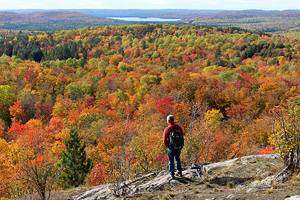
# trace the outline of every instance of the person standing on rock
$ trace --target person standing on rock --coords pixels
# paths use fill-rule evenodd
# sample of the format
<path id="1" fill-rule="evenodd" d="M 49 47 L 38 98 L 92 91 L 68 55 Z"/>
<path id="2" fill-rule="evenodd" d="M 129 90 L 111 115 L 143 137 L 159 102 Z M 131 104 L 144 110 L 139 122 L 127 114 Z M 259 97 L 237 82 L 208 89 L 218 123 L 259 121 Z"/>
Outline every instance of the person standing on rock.
<path id="1" fill-rule="evenodd" d="M 163 141 L 166 147 L 167 147 L 167 151 L 169 160 L 169 172 L 172 178 L 175 178 L 175 175 L 174 158 L 176 162 L 176 166 L 178 173 L 179 176 L 182 177 L 182 169 L 180 157 L 181 151 L 184 145 L 184 136 L 182 128 L 179 125 L 175 124 L 175 119 L 173 115 L 168 115 L 167 117 L 167 121 L 168 125 L 164 130 L 163 137 Z"/>

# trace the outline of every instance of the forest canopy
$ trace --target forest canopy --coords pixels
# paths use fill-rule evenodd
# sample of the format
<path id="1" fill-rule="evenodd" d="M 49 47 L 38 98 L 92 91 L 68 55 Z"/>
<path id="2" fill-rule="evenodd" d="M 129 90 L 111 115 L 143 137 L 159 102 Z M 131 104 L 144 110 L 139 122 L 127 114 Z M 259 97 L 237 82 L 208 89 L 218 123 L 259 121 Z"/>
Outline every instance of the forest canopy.
<path id="1" fill-rule="evenodd" d="M 21 169 L 38 169 L 48 171 L 55 188 L 63 187 L 59 178 L 53 169 L 57 167 L 57 163 L 65 149 L 64 141 L 68 139 L 71 130 L 75 130 L 86 151 L 87 157 L 92 161 L 93 166 L 86 180 L 86 184 L 95 185 L 116 180 L 126 175 L 131 176 L 166 167 L 167 158 L 162 142 L 162 132 L 165 125 L 165 117 L 171 113 L 175 115 L 177 121 L 185 130 L 186 144 L 182 154 L 184 164 L 215 161 L 259 152 L 274 143 L 269 139 L 274 130 L 274 109 L 286 109 L 287 101 L 299 105 L 300 49 L 300 41 L 282 36 L 274 36 L 233 28 L 213 28 L 193 26 L 158 25 L 129 25 L 127 26 L 110 26 L 63 31 L 49 33 L 1 32 L 0 43 L 0 135 L 0 196 L 16 197 L 30 192 L 30 185 L 22 184 L 30 174 L 19 173 Z"/>

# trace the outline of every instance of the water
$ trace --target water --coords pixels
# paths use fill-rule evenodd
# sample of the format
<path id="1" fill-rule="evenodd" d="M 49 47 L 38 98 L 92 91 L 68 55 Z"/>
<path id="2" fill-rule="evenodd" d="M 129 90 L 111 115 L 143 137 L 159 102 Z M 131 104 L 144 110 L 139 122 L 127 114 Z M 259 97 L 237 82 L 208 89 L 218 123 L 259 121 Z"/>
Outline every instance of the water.
<path id="1" fill-rule="evenodd" d="M 151 17 L 147 18 L 135 17 L 109 17 L 107 18 L 113 19 L 126 21 L 143 22 L 174 22 L 182 20 L 180 19 L 176 19 L 160 18 L 153 18 Z"/>

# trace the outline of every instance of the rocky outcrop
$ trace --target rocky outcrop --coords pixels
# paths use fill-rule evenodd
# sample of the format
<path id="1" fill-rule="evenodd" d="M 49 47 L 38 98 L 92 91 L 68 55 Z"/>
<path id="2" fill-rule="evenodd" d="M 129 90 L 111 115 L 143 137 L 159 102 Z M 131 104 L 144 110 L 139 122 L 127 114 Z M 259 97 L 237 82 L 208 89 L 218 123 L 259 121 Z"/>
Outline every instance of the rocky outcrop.
<path id="1" fill-rule="evenodd" d="M 284 200 L 300 200 L 300 195 L 296 195 L 296 196 L 289 197 Z"/>
<path id="2" fill-rule="evenodd" d="M 281 162 L 278 155 L 255 155 L 253 156 L 248 156 L 240 158 L 237 158 L 221 162 L 204 165 L 193 165 L 187 168 L 183 172 L 183 177 L 179 178 L 173 179 L 168 175 L 167 171 L 162 171 L 158 173 L 150 173 L 137 178 L 119 183 L 108 184 L 99 186 L 74 197 L 73 200 L 88 200 L 111 199 L 122 196 L 134 196 L 144 192 L 153 192 L 162 189 L 166 186 L 180 184 L 189 184 L 190 182 L 202 180 L 214 184 L 224 185 L 228 184 L 232 184 L 241 186 L 240 189 L 258 189 L 267 188 L 272 185 L 272 178 L 274 174 L 281 166 Z M 228 197 L 229 200 L 232 197 Z"/>

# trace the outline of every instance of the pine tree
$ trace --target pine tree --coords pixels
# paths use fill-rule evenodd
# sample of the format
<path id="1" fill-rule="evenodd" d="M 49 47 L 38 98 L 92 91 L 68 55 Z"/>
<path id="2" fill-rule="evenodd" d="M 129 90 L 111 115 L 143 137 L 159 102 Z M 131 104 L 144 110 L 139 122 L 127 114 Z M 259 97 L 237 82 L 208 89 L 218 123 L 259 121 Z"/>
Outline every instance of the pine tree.
<path id="1" fill-rule="evenodd" d="M 73 187 L 77 187 L 82 184 L 83 184 L 87 175 L 90 171 L 92 167 L 92 162 L 91 160 L 87 158 L 85 150 L 85 145 L 80 143 L 79 137 L 78 136 L 78 132 L 75 130 L 71 130 L 69 138 L 65 141 L 65 149 L 62 154 L 61 161 L 60 159 L 59 166 L 60 166 L 62 171 L 61 176 L 61 177 L 63 181 L 63 186 L 67 188 Z"/>

